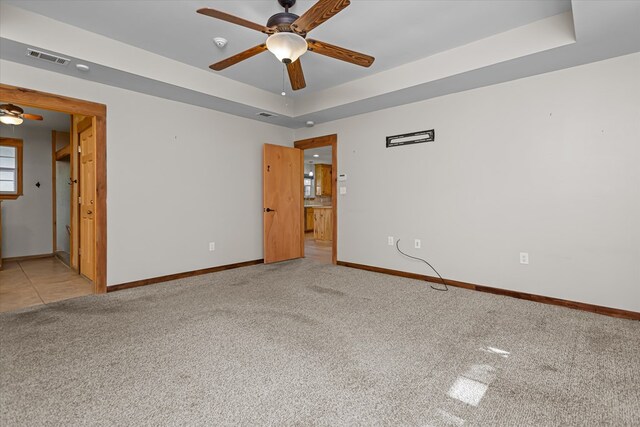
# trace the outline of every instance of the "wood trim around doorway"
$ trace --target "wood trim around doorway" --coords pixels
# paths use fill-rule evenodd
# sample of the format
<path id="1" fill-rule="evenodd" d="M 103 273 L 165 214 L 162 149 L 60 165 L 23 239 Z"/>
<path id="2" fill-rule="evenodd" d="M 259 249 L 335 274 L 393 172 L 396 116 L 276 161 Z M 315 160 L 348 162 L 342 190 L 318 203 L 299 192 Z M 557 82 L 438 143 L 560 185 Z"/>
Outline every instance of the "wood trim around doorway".
<path id="1" fill-rule="evenodd" d="M 77 99 L 4 84 L 0 84 L 0 100 L 24 106 L 56 111 L 74 115 L 92 116 L 96 118 L 96 189 L 97 193 L 96 202 L 96 274 L 94 284 L 94 293 L 106 293 L 107 287 L 107 230 L 106 157 L 106 118 L 107 110 L 106 105 L 98 103 Z"/>
<path id="2" fill-rule="evenodd" d="M 332 217 L 333 225 L 332 248 L 332 263 L 337 265 L 337 238 L 338 234 L 337 229 L 337 201 L 338 197 L 337 180 L 337 172 L 338 168 L 337 155 L 337 134 L 332 134 L 323 136 L 296 141 L 294 143 L 294 147 L 303 150 L 328 146 L 332 146 L 332 168 L 333 172 L 332 177 Z M 304 245 L 304 233 L 303 231 L 302 240 L 302 245 Z M 302 220 L 304 225 L 304 210 L 303 208 Z M 304 167 L 302 172 L 304 175 Z M 300 178 L 302 181 L 303 177 Z"/>

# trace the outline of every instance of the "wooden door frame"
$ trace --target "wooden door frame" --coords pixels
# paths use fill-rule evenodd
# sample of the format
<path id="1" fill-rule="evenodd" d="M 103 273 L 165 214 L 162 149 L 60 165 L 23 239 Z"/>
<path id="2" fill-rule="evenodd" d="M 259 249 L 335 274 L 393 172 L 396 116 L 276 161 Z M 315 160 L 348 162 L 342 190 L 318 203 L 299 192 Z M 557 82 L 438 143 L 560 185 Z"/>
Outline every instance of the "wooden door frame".
<path id="1" fill-rule="evenodd" d="M 301 140 L 299 140 L 294 142 L 294 147 L 303 150 L 328 146 L 332 146 L 332 217 L 333 225 L 332 248 L 332 263 L 337 265 L 337 238 L 338 234 L 337 229 L 337 201 L 338 197 L 337 186 L 337 172 L 338 168 L 337 155 L 337 134 L 333 134 Z M 302 244 L 304 247 L 304 228 L 303 226 L 302 240 Z M 304 225 L 304 207 L 302 213 L 302 222 Z M 300 176 L 301 182 L 305 176 Z M 304 175 L 304 167 L 301 173 Z"/>
<path id="2" fill-rule="evenodd" d="M 56 111 L 74 115 L 95 116 L 96 130 L 96 238 L 96 275 L 94 283 L 94 293 L 106 293 L 107 287 L 107 190 L 106 185 L 107 181 L 106 156 L 106 116 L 107 110 L 106 105 L 74 98 L 12 86 L 0 83 L 0 100 L 24 106 Z"/>

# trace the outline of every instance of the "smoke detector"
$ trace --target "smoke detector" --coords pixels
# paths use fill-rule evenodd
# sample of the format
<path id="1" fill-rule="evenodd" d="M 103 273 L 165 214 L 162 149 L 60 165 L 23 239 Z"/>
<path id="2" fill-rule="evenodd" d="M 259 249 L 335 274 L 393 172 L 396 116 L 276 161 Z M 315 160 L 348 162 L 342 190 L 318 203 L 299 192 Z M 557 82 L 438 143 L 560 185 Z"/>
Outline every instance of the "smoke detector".
<path id="1" fill-rule="evenodd" d="M 227 39 L 220 37 L 215 37 L 213 40 L 216 45 L 220 48 L 221 48 L 225 47 L 228 42 Z"/>
<path id="2" fill-rule="evenodd" d="M 310 120 L 306 122 L 306 126 L 309 127 L 313 127 L 315 124 L 315 122 L 311 120 Z"/>

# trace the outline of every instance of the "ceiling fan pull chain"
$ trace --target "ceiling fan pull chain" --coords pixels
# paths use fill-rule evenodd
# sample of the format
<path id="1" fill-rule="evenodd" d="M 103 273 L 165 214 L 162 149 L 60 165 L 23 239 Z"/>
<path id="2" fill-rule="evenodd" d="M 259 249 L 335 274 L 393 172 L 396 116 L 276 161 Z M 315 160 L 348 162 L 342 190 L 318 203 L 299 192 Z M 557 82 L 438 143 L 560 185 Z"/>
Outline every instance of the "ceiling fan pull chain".
<path id="1" fill-rule="evenodd" d="M 285 88 L 285 72 L 286 64 L 283 63 L 282 70 L 282 90 L 281 95 L 284 96 L 286 95 Z"/>

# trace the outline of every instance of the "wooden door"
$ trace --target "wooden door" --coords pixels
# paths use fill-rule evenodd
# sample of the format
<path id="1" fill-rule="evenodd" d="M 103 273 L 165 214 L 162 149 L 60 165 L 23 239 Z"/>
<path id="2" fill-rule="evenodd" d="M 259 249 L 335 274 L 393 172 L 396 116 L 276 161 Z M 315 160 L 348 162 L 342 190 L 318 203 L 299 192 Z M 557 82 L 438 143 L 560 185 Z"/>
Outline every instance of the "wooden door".
<path id="1" fill-rule="evenodd" d="M 313 231 L 314 227 L 314 208 L 312 207 L 307 207 L 309 208 L 305 208 L 305 232 L 312 231 Z"/>
<path id="2" fill-rule="evenodd" d="M 322 173 L 322 196 L 332 196 L 332 165 L 322 165 L 323 172 Z"/>
<path id="3" fill-rule="evenodd" d="M 329 206 L 329 208 L 318 208 L 314 210 L 314 239 L 317 240 L 328 241 L 332 240 L 333 229 L 332 224 L 332 210 Z"/>
<path id="4" fill-rule="evenodd" d="M 315 195 L 318 196 L 322 196 L 322 173 L 323 171 L 320 164 L 316 164 L 314 168 L 315 169 L 315 173 L 314 177 L 315 181 L 315 188 L 316 186 Z"/>
<path id="5" fill-rule="evenodd" d="M 302 222 L 304 212 L 303 201 L 303 153 L 301 149 L 265 144 L 263 162 L 263 213 L 264 235 L 264 263 L 270 263 L 304 257 L 304 228 Z"/>
<path id="6" fill-rule="evenodd" d="M 318 196 L 332 196 L 332 166 L 323 164 L 316 164 L 315 167 L 316 194 Z"/>
<path id="7" fill-rule="evenodd" d="M 93 281 L 95 278 L 95 253 L 96 245 L 95 222 L 96 178 L 96 164 L 95 160 L 96 142 L 94 127 L 93 125 L 83 130 L 79 135 L 80 156 L 79 174 L 80 172 L 80 241 L 79 246 L 80 268 L 80 273 Z"/>

